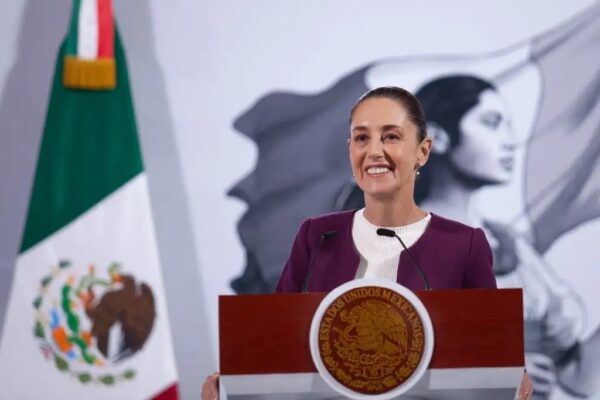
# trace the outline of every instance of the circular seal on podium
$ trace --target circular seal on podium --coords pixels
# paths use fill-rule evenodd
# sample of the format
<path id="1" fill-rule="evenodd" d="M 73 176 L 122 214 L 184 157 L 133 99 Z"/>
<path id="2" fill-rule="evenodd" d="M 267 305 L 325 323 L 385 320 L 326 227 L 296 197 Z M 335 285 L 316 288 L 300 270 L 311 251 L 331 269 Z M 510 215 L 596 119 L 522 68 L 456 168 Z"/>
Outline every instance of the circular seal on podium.
<path id="1" fill-rule="evenodd" d="M 328 294 L 320 304 L 313 318 L 310 331 L 310 347 L 313 360 L 322 378 L 335 390 L 342 395 L 354 399 L 373 399 L 382 400 L 391 399 L 409 391 L 424 374 L 432 356 L 434 337 L 431 320 L 425 307 L 416 295 L 407 288 L 391 281 L 380 279 L 358 279 L 340 286 Z"/>

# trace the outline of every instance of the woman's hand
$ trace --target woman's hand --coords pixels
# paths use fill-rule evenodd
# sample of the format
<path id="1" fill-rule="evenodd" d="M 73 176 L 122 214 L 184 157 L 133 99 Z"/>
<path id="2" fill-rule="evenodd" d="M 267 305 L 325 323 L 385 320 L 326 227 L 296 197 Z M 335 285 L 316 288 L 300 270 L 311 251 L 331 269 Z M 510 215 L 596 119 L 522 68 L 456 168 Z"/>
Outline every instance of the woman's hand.
<path id="1" fill-rule="evenodd" d="M 533 385 L 533 394 L 532 399 L 537 400 L 548 399 L 557 382 L 557 376 L 554 363 L 550 357 L 540 353 L 526 353 L 525 357 L 527 374 Z"/>
<path id="2" fill-rule="evenodd" d="M 215 372 L 207 377 L 205 381 L 202 386 L 202 392 L 201 396 L 202 400 L 219 400 L 219 373 Z"/>
<path id="3" fill-rule="evenodd" d="M 567 349 L 575 343 L 585 329 L 586 321 L 586 311 L 582 299 L 565 280 L 560 277 L 551 265 L 547 264 L 531 245 L 522 239 L 518 239 L 516 243 L 520 261 L 518 272 L 523 280 L 525 311 L 525 318 L 531 320 L 538 319 L 543 322 L 546 339 L 551 340 L 557 349 Z"/>
<path id="4" fill-rule="evenodd" d="M 511 228 L 504 224 L 487 220 L 482 222 L 492 249 L 494 261 L 493 265 L 495 274 L 498 275 L 504 275 L 514 271 L 519 263 L 519 259 L 517 253 L 515 240 L 517 235 Z"/>

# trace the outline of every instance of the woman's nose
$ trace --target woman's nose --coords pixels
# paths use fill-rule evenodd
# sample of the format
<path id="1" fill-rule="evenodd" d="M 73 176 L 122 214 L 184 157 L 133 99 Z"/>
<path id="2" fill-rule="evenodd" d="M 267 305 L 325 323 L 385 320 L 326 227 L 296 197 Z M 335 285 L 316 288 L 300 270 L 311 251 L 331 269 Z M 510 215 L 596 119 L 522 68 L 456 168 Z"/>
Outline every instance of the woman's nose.
<path id="1" fill-rule="evenodd" d="M 502 143 L 502 149 L 506 151 L 514 151 L 516 148 L 518 144 L 515 137 L 510 137 Z"/>
<path id="2" fill-rule="evenodd" d="M 372 159 L 377 159 L 382 158 L 384 154 L 383 149 L 383 144 L 381 140 L 371 140 L 369 143 L 367 150 L 367 156 Z"/>
<path id="3" fill-rule="evenodd" d="M 506 129 L 503 142 L 502 143 L 502 147 L 504 150 L 511 151 L 515 150 L 519 143 L 514 130 L 513 127 L 512 123 L 507 122 L 506 127 Z"/>

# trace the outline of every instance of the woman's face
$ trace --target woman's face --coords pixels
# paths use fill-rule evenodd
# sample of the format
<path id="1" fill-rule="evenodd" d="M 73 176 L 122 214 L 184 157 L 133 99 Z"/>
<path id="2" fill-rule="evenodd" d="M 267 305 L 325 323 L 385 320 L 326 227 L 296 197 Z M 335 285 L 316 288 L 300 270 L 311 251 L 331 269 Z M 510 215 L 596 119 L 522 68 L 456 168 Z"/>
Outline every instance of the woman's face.
<path id="1" fill-rule="evenodd" d="M 417 128 L 411 121 L 406 109 L 394 100 L 382 97 L 375 97 L 363 101 L 354 111 L 351 122 L 350 131 L 349 153 L 353 173 L 357 184 L 367 196 L 386 197 L 395 196 L 402 193 L 412 197 L 414 192 L 414 184 L 417 167 L 422 166 L 427 160 L 431 143 L 429 139 L 419 142 L 417 138 Z"/>
<path id="2" fill-rule="evenodd" d="M 511 127 L 507 109 L 496 91 L 489 89 L 480 94 L 479 103 L 464 114 L 459 124 L 460 140 L 459 144 L 452 149 L 449 155 L 450 160 L 457 169 L 464 174 L 491 183 L 503 183 L 509 180 L 513 169 L 515 148 L 516 144 Z"/>

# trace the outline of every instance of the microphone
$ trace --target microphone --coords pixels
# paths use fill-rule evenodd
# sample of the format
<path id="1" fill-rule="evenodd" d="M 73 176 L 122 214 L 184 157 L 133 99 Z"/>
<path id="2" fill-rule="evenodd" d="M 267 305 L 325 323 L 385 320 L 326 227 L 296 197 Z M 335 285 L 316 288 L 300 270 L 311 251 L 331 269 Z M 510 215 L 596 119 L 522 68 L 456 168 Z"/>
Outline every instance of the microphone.
<path id="1" fill-rule="evenodd" d="M 411 254 L 399 235 L 398 235 L 392 230 L 384 228 L 378 228 L 376 232 L 378 236 L 395 237 L 399 241 L 406 253 L 412 261 L 415 266 L 417 271 L 421 277 L 423 281 L 425 286 L 425 290 L 431 290 L 429 282 L 425 274 Z"/>
<path id="2" fill-rule="evenodd" d="M 320 251 L 325 241 L 336 236 L 338 232 L 336 231 L 327 231 L 322 234 L 319 241 L 318 245 L 316 249 L 311 256 L 310 259 L 307 272 L 302 286 L 302 293 L 308 293 L 307 289 L 311 274 L 312 274 L 312 269 L 318 254 Z"/>

